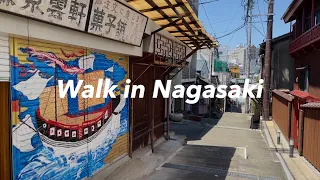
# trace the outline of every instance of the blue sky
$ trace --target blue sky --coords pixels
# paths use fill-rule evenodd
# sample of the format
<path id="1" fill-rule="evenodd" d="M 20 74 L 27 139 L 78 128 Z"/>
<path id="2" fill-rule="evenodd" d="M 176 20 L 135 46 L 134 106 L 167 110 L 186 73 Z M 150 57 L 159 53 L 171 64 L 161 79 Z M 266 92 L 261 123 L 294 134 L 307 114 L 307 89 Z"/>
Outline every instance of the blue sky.
<path id="1" fill-rule="evenodd" d="M 218 37 L 223 35 L 235 29 L 243 24 L 244 9 L 241 5 L 242 0 L 219 0 L 217 1 L 202 5 L 199 5 L 199 18 L 204 26 L 207 32 Z M 285 24 L 281 18 L 285 11 L 292 1 L 293 0 L 275 0 L 275 11 L 273 33 L 273 37 L 279 36 L 289 32 L 290 31 L 290 27 L 289 23 Z M 257 46 L 262 43 L 265 38 L 266 26 L 266 22 L 261 23 L 261 21 L 266 21 L 267 16 L 261 16 L 261 19 L 258 17 L 253 18 L 252 41 L 252 44 Z M 233 34 L 218 40 L 221 46 L 226 46 L 235 47 L 240 44 L 247 45 L 246 32 L 246 27 Z M 253 12 L 254 15 L 260 14 L 267 15 L 267 6 L 266 0 L 255 0 L 255 6 Z M 206 2 L 212 0 L 199 0 L 199 2 Z M 212 24 L 210 26 L 209 20 Z"/>

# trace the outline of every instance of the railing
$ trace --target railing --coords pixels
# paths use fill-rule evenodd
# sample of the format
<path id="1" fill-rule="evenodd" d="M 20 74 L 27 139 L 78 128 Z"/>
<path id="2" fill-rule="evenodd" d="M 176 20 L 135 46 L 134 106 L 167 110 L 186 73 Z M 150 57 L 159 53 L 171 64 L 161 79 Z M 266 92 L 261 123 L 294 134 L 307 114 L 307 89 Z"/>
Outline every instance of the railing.
<path id="1" fill-rule="evenodd" d="M 165 37 L 158 34 L 155 34 L 154 37 L 154 53 L 158 58 L 156 59 L 160 59 L 161 62 L 165 62 L 171 64 L 177 64 L 177 63 L 182 61 L 186 55 L 186 47 Z"/>
<path id="2" fill-rule="evenodd" d="M 298 37 L 292 42 L 291 43 L 289 49 L 290 47 L 290 53 L 293 53 L 314 43 L 319 40 L 320 40 L 320 23 Z"/>
<path id="3" fill-rule="evenodd" d="M 312 108 L 308 107 L 310 108 L 304 108 L 304 112 L 303 139 L 303 155 L 313 166 L 319 170 L 320 170 L 320 155 L 319 157 L 320 151 L 320 139 L 319 141 L 320 135 L 320 108 Z"/>
<path id="4" fill-rule="evenodd" d="M 272 117 L 275 122 L 280 129 L 283 135 L 289 140 L 290 134 L 289 136 L 290 130 L 289 131 L 290 126 L 289 115 L 291 106 L 289 105 L 292 100 L 292 97 L 289 95 L 283 92 L 278 90 L 274 90 L 272 94 Z"/>

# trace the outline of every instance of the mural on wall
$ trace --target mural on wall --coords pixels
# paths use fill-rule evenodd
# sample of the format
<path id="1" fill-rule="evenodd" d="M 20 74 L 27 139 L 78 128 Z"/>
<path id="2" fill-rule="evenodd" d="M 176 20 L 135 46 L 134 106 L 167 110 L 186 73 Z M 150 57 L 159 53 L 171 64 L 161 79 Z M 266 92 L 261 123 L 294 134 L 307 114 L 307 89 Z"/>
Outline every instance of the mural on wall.
<path id="1" fill-rule="evenodd" d="M 12 43 L 15 45 L 11 58 L 12 96 L 12 132 L 14 175 L 14 179 L 81 179 L 92 176 L 94 172 L 106 165 L 105 159 L 119 136 L 125 135 L 128 131 L 128 122 L 129 104 L 128 100 L 122 97 L 124 84 L 127 74 L 127 61 L 124 57 L 102 53 L 62 46 L 39 43 L 30 44 L 20 43 Z M 116 90 L 117 98 L 103 98 L 83 99 L 79 94 L 84 90 L 83 86 L 76 98 L 71 98 L 69 92 L 67 97 L 60 99 L 57 80 L 74 80 L 75 84 L 79 80 L 84 80 L 85 84 L 98 86 L 98 79 L 105 79 L 109 79 L 120 88 Z"/>

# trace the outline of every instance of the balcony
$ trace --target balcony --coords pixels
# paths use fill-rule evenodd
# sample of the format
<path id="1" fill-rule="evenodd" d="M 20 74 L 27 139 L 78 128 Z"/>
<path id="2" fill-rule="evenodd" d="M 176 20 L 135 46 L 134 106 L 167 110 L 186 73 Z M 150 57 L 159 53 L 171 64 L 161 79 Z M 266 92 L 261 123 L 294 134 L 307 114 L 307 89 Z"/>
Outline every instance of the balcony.
<path id="1" fill-rule="evenodd" d="M 292 42 L 291 43 L 289 48 L 290 50 L 290 54 L 294 53 L 298 51 L 313 45 L 316 42 L 320 40 L 320 24 L 318 24 L 303 34 L 301 35 Z"/>

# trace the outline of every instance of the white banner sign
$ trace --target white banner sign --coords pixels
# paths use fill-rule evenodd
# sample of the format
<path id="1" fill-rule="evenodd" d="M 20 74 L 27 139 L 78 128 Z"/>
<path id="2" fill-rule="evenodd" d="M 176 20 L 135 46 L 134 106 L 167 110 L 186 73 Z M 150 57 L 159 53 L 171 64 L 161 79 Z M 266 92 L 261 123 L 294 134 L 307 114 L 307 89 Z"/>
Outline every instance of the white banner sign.
<path id="1" fill-rule="evenodd" d="M 148 18 L 138 12 L 115 0 L 94 0 L 93 3 L 88 30 L 88 32 L 94 34 L 119 41 L 135 45 L 140 46 L 147 22 Z"/>
<path id="2" fill-rule="evenodd" d="M 13 13 L 22 15 L 49 22 L 63 26 L 84 31 L 88 14 L 89 0 L 0 0 L 0 9 L 6 11 L 12 12 Z"/>

